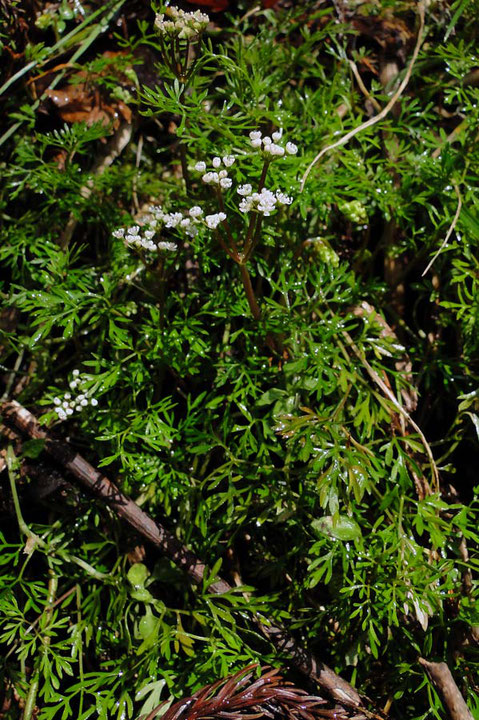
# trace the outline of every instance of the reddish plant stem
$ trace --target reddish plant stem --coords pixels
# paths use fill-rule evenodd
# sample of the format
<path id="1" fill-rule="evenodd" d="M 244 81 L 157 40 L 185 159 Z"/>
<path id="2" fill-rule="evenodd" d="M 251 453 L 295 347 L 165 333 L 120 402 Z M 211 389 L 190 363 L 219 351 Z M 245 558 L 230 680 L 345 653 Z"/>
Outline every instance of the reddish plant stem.
<path id="1" fill-rule="evenodd" d="M 244 254 L 244 262 L 247 262 L 251 256 L 259 240 L 262 223 L 263 219 L 263 215 L 258 215 L 256 221 L 256 225 L 249 247 Z"/>
<path id="2" fill-rule="evenodd" d="M 225 229 L 227 236 L 231 249 L 230 253 L 235 262 L 239 262 L 240 255 L 227 219 L 222 221 L 222 224 Z M 216 193 L 219 206 L 221 212 L 225 214 L 225 209 L 223 196 L 220 187 L 218 186 Z"/>
<path id="3" fill-rule="evenodd" d="M 252 242 L 254 235 L 255 222 L 257 218 L 255 213 L 252 213 L 251 216 L 247 231 L 244 245 L 243 258 L 248 258 L 251 254 L 251 249 Z M 271 161 L 265 160 L 259 182 L 257 192 L 260 193 L 264 186 L 268 169 Z"/>
<path id="4" fill-rule="evenodd" d="M 220 245 L 227 255 L 236 262 L 237 262 L 237 257 L 227 246 L 222 237 L 220 232 L 217 231 L 219 230 L 215 230 L 215 234 L 217 238 Z"/>
<path id="5" fill-rule="evenodd" d="M 250 309 L 253 316 L 256 321 L 259 321 L 261 317 L 261 312 L 254 293 L 249 272 L 245 264 L 239 262 L 239 266 L 241 277 Z"/>

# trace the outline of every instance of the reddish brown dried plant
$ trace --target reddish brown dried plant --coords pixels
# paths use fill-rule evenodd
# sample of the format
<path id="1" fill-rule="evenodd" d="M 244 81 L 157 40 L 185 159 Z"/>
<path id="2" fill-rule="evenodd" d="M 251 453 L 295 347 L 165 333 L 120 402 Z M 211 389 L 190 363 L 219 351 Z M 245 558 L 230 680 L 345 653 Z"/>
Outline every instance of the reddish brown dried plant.
<path id="1" fill-rule="evenodd" d="M 277 669 L 262 668 L 262 675 L 254 680 L 256 665 L 251 665 L 232 676 L 201 688 L 196 693 L 173 704 L 164 713 L 164 702 L 139 720 L 154 720 L 160 717 L 165 720 L 252 720 L 263 717 L 273 720 L 318 720 L 325 717 L 331 720 L 341 720 L 348 717 L 347 711 L 339 707 L 329 709 L 323 708 L 326 702 L 322 697 L 308 695 L 305 691 L 284 680 Z"/>

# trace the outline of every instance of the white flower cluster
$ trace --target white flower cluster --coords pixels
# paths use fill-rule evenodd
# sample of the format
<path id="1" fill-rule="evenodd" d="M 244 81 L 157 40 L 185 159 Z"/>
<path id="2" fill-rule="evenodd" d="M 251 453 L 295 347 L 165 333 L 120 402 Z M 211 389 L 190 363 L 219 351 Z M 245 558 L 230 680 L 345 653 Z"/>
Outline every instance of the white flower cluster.
<path id="1" fill-rule="evenodd" d="M 174 227 L 184 231 L 188 235 L 192 237 L 197 236 L 200 226 L 205 225 L 211 229 L 215 229 L 219 223 L 226 219 L 226 215 L 222 212 L 212 215 L 208 215 L 204 216 L 204 211 L 200 206 L 196 205 L 188 210 L 187 215 L 180 212 L 167 214 L 163 213 L 161 208 L 149 208 L 153 214 L 154 219 L 163 221 L 166 227 Z"/>
<path id="2" fill-rule="evenodd" d="M 291 142 L 287 142 L 284 147 L 278 143 L 282 140 L 283 130 L 281 129 L 272 133 L 272 137 L 266 136 L 262 137 L 261 131 L 253 131 L 249 133 L 251 146 L 256 149 L 262 149 L 263 154 L 271 158 L 284 156 L 285 154 L 294 155 L 298 152 L 297 146 Z"/>
<path id="3" fill-rule="evenodd" d="M 209 22 L 209 17 L 198 10 L 194 12 L 189 12 L 173 7 L 167 7 L 165 14 L 157 14 L 155 21 L 155 29 L 161 35 L 190 40 L 201 34 L 206 28 Z M 169 20 L 165 20 L 165 15 L 170 18 Z"/>
<path id="4" fill-rule="evenodd" d="M 220 169 L 222 164 L 227 168 L 231 167 L 235 161 L 235 155 L 227 155 L 222 158 L 218 157 L 214 157 L 212 161 L 213 170 L 206 172 L 206 163 L 202 161 L 196 163 L 195 170 L 199 172 L 203 172 L 202 181 L 206 184 L 218 185 L 223 189 L 229 189 L 232 185 L 232 180 L 228 176 L 228 169 Z"/>
<path id="5" fill-rule="evenodd" d="M 207 216 L 205 218 L 206 225 L 211 229 L 216 229 L 220 223 L 226 219 L 226 214 L 223 212 L 219 212 L 219 213 Z"/>
<path id="6" fill-rule="evenodd" d="M 279 190 L 274 193 L 270 190 L 263 188 L 260 193 L 252 192 L 252 187 L 249 183 L 237 189 L 238 194 L 243 196 L 239 206 L 241 212 L 246 213 L 253 210 L 261 213 L 265 216 L 271 215 L 273 211 L 277 209 L 277 205 L 288 205 L 292 203 L 292 198 Z"/>
<path id="7" fill-rule="evenodd" d="M 149 207 L 150 214 L 141 218 L 150 229 L 144 230 L 137 226 L 133 226 L 127 229 L 121 228 L 113 232 L 113 236 L 124 240 L 128 245 L 154 251 L 177 251 L 177 246 L 174 242 L 160 241 L 155 242 L 151 239 L 157 232 L 160 224 L 169 229 L 173 228 L 183 232 L 190 237 L 195 237 L 198 233 L 201 226 L 205 226 L 210 229 L 216 229 L 220 223 L 226 219 L 226 214 L 222 212 L 205 216 L 203 209 L 196 204 L 185 213 L 181 212 L 165 213 L 160 206 L 153 206 Z"/>
<path id="8" fill-rule="evenodd" d="M 71 393 L 65 393 L 63 400 L 58 397 L 54 397 L 53 401 L 55 408 L 54 408 L 59 420 L 66 420 L 68 416 L 72 415 L 75 411 L 79 412 L 89 405 L 94 407 L 98 405 L 97 399 L 93 397 L 89 397 L 87 392 L 82 392 L 74 397 L 72 397 Z M 73 378 L 69 384 L 71 390 L 81 389 L 82 383 L 80 376 L 79 370 L 75 369 L 72 374 Z"/>
<path id="9" fill-rule="evenodd" d="M 128 228 L 119 228 L 112 233 L 113 237 L 124 240 L 127 245 L 146 250 L 155 251 L 159 248 L 152 238 L 155 236 L 155 231 L 141 228 L 137 224 Z"/>

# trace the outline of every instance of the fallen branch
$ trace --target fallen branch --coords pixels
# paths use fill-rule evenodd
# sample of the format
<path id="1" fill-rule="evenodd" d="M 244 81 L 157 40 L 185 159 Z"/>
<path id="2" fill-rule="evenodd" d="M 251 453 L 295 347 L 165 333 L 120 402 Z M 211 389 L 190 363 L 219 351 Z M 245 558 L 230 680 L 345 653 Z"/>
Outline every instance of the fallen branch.
<path id="1" fill-rule="evenodd" d="M 200 559 L 160 524 L 156 522 L 134 502 L 126 496 L 105 476 L 100 473 L 80 455 L 71 449 L 66 442 L 53 439 L 47 432 L 40 427 L 36 417 L 16 401 L 11 401 L 1 406 L 2 420 L 31 438 L 44 440 L 46 452 L 92 492 L 107 503 L 118 515 L 124 519 L 140 534 L 147 539 L 187 573 L 195 583 L 201 583 L 206 573 L 206 566 Z M 287 631 L 266 619 L 256 614 L 254 620 L 272 644 L 302 673 L 315 681 L 335 700 L 348 707 L 360 711 L 355 716 L 356 720 L 381 717 L 364 709 L 360 695 L 349 683 L 299 645 Z M 209 591 L 216 594 L 223 594 L 232 591 L 232 586 L 223 579 L 219 578 L 209 586 Z"/>
<path id="2" fill-rule="evenodd" d="M 419 53 L 423 38 L 424 24 L 424 4 L 422 0 L 418 4 L 418 12 L 420 23 L 416 43 L 411 60 L 403 80 L 389 102 L 380 112 L 346 134 L 337 141 L 323 148 L 315 157 L 306 170 L 301 181 L 300 192 L 302 192 L 307 179 L 312 169 L 326 153 L 331 150 L 346 144 L 352 138 L 365 129 L 374 125 L 386 117 L 392 109 L 404 91 L 410 80 L 413 68 Z"/>
<path id="3" fill-rule="evenodd" d="M 429 662 L 420 656 L 419 663 L 424 667 L 441 696 L 445 705 L 451 720 L 474 720 L 473 716 L 466 704 L 446 663 L 442 662 L 438 663 L 434 662 Z"/>

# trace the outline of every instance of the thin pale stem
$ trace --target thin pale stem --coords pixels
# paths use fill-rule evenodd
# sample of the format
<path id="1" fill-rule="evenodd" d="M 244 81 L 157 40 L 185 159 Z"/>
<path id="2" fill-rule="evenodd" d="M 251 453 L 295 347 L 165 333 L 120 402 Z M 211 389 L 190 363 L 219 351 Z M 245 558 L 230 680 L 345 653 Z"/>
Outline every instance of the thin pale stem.
<path id="1" fill-rule="evenodd" d="M 25 703 L 23 715 L 21 720 L 30 720 L 32 719 L 36 704 L 36 700 L 39 687 L 39 671 L 38 669 L 34 671 L 32 676 L 27 696 Z"/>

